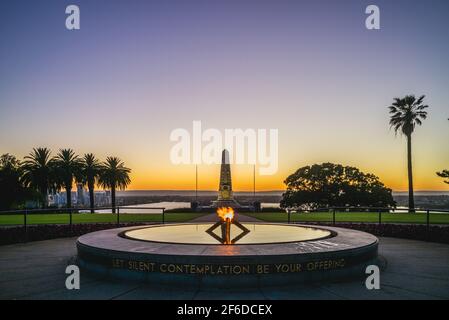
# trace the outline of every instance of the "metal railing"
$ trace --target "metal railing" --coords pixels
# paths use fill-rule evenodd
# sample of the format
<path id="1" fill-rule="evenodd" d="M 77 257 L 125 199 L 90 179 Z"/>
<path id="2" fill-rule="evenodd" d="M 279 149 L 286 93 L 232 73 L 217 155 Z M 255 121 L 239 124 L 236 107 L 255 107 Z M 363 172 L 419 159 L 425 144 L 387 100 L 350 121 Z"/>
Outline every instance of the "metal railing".
<path id="1" fill-rule="evenodd" d="M 98 215 L 109 214 L 116 215 L 115 221 L 117 226 L 119 226 L 121 222 L 120 217 L 124 214 L 134 214 L 138 215 L 142 214 L 149 215 L 149 214 L 154 215 L 161 214 L 161 223 L 165 225 L 166 219 L 166 207 L 148 207 L 118 206 L 110 207 L 95 207 L 91 213 L 91 208 L 56 208 L 34 209 L 10 210 L 0 212 L 0 216 L 8 216 L 23 215 L 23 223 L 9 224 L 0 224 L 0 226 L 18 226 L 22 225 L 26 231 L 29 224 L 29 216 L 32 215 L 42 214 L 55 215 L 68 214 L 68 220 L 66 223 L 62 222 L 46 223 L 35 223 L 39 225 L 69 224 L 72 228 L 73 222 L 73 215 L 76 214 L 84 215 L 88 216 L 92 214 Z M 92 220 L 80 223 L 111 223 L 111 221 L 99 221 Z M 127 212 L 128 210 L 139 211 L 138 213 L 136 212 Z M 159 209 L 159 213 L 151 212 Z M 146 221 L 139 220 L 135 222 L 144 222 Z M 141 212 L 143 211 L 149 211 L 147 212 Z M 150 221 L 154 223 L 154 220 Z"/>
<path id="2" fill-rule="evenodd" d="M 291 216 L 293 213 L 299 215 L 304 214 L 323 213 L 328 213 L 332 214 L 332 219 L 328 221 L 318 221 L 323 222 L 332 223 L 334 226 L 337 222 L 337 217 L 338 213 L 345 213 L 349 214 L 354 213 L 358 213 L 377 214 L 378 215 L 377 222 L 380 225 L 384 223 L 382 218 L 384 215 L 407 214 L 411 216 L 424 213 L 426 218 L 425 223 L 428 228 L 432 223 L 430 217 L 432 213 L 437 214 L 449 214 L 449 210 L 443 209 L 424 209 L 420 208 L 413 210 L 406 208 L 396 209 L 398 208 L 378 207 L 330 207 L 328 208 L 319 208 L 311 210 L 287 210 L 287 219 L 288 223 L 292 222 Z M 390 223 L 416 224 L 416 222 L 409 222 L 405 221 L 403 222 L 385 222 Z M 367 221 L 340 221 L 348 223 L 354 222 L 367 223 L 374 223 Z M 432 224 L 446 224 L 440 222 Z M 306 222 L 314 222 L 312 221 L 303 221 Z M 302 222 L 297 220 L 294 222 Z M 447 223 L 449 225 L 449 219 Z"/>
<path id="3" fill-rule="evenodd" d="M 288 223 L 308 223 L 312 222 L 327 223 L 334 225 L 338 223 L 362 223 L 377 224 L 380 226 L 384 224 L 425 224 L 429 233 L 431 225 L 445 224 L 449 227 L 449 210 L 443 209 L 415 209 L 415 213 L 407 213 L 408 209 L 397 209 L 381 207 L 332 207 L 328 208 L 320 208 L 312 210 L 287 210 L 287 219 Z M 32 209 L 1 211 L 0 218 L 5 215 L 22 216 L 22 223 L 6 224 L 0 222 L 0 226 L 5 227 L 23 226 L 25 242 L 28 238 L 28 227 L 31 225 L 69 225 L 71 232 L 74 224 L 90 224 L 115 223 L 117 227 L 122 223 L 142 223 L 155 222 L 166 223 L 166 207 L 160 207 L 118 206 L 114 207 L 96 207 L 93 214 L 97 217 L 104 215 L 115 215 L 115 219 L 96 219 L 81 221 L 74 223 L 73 217 L 90 216 L 92 215 L 90 208 L 58 208 Z M 68 219 L 65 221 L 30 223 L 30 217 L 43 214 L 54 215 L 68 214 Z M 338 221 L 338 215 L 342 213 L 353 214 L 361 213 L 372 214 L 377 214 L 377 219 L 352 220 L 347 217 L 342 221 Z M 120 219 L 128 214 L 141 215 L 161 215 L 160 220 L 150 219 L 148 222 L 143 219 Z M 403 221 L 392 219 L 388 219 L 398 214 L 405 214 L 409 217 L 416 215 L 424 216 L 422 221 Z M 330 215 L 328 220 L 301 219 L 302 216 L 309 215 L 312 217 L 316 213 L 326 213 Z M 444 222 L 431 220 L 432 214 L 443 214 L 447 218 Z M 298 218 L 292 221 L 292 215 L 294 215 Z M 259 215 L 263 215 L 262 211 Z"/>

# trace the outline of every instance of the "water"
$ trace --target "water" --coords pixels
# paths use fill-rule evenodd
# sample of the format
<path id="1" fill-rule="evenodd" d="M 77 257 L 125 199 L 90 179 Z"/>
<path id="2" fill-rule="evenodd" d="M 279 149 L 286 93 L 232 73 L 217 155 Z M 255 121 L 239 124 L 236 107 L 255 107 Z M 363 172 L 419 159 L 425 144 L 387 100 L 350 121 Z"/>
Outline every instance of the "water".
<path id="1" fill-rule="evenodd" d="M 153 208 L 165 208 L 166 210 L 171 209 L 190 208 L 190 202 L 159 202 L 155 203 L 149 203 L 136 205 L 124 206 L 120 206 L 120 214 L 161 214 L 161 209 L 145 209 L 150 207 Z M 105 209 L 103 210 L 96 210 L 96 213 L 112 213 L 111 209 Z"/>
<path id="2" fill-rule="evenodd" d="M 278 203 L 261 203 L 261 207 L 264 208 L 280 208 L 280 204 Z"/>
<path id="3" fill-rule="evenodd" d="M 120 206 L 120 214 L 161 214 L 161 209 L 145 209 L 149 207 L 164 208 L 167 210 L 172 209 L 179 209 L 183 208 L 190 209 L 190 202 L 158 202 L 156 203 L 149 203 L 136 205 L 124 206 Z M 262 208 L 279 208 L 279 203 L 261 203 Z M 111 209 L 105 209 L 103 210 L 96 210 L 95 213 L 112 213 Z M 88 210 L 81 211 L 86 213 L 91 212 Z"/>
<path id="4" fill-rule="evenodd" d="M 231 224 L 230 231 L 230 240 L 236 244 L 259 244 L 291 242 L 314 240 L 330 237 L 333 234 L 327 230 L 308 227 L 302 227 L 290 225 L 259 224 L 251 223 L 241 223 L 247 232 L 242 235 L 243 230 L 234 224 Z M 171 225 L 167 226 L 155 226 L 132 230 L 125 233 L 125 236 L 134 239 L 148 241 L 169 243 L 192 244 L 220 244 L 223 239 L 220 226 L 213 230 L 210 230 L 212 223 L 206 224 Z"/>

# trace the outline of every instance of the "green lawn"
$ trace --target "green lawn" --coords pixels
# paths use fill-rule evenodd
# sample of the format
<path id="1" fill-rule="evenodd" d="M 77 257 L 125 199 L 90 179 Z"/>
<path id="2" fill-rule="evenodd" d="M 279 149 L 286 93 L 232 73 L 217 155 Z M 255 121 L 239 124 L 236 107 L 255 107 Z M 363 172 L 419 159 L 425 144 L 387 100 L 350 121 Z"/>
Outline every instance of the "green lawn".
<path id="1" fill-rule="evenodd" d="M 27 217 L 27 224 L 65 224 L 69 223 L 69 214 L 61 213 L 56 213 L 54 214 L 29 214 Z M 100 223 L 110 222 L 115 223 L 117 220 L 117 214 L 96 214 L 84 213 L 82 214 L 72 214 L 72 223 Z M 162 214 L 120 214 L 120 222 L 162 222 Z M 203 215 L 204 214 L 192 213 L 165 213 L 165 222 L 185 222 Z M 24 221 L 23 215 L 9 215 L 0 215 L 0 225 L 21 225 Z"/>
<path id="2" fill-rule="evenodd" d="M 410 213 L 382 213 L 382 223 L 426 223 L 426 214 L 422 213 L 408 214 Z M 28 224 L 64 224 L 69 223 L 69 214 L 61 213 L 56 213 L 52 214 L 28 214 L 27 221 Z M 378 213 L 360 212 L 336 212 L 336 222 L 367 222 L 378 223 Z M 96 214 L 84 213 L 82 214 L 73 214 L 73 223 L 103 223 L 108 222 L 115 223 L 118 217 L 114 214 Z M 317 212 L 315 213 L 291 213 L 291 222 L 332 222 L 332 212 Z M 120 214 L 120 222 L 162 222 L 162 214 Z M 287 222 L 288 217 L 286 213 L 274 212 L 266 213 L 244 213 L 247 215 L 269 222 L 279 222 L 283 223 Z M 204 215 L 204 213 L 165 213 L 165 222 L 186 222 L 197 217 Z M 23 225 L 23 215 L 19 214 L 9 215 L 0 215 L 0 225 Z M 430 213 L 430 223 L 435 224 L 449 224 L 449 213 Z"/>
<path id="3" fill-rule="evenodd" d="M 382 223 L 426 223 L 426 213 L 416 213 L 412 214 L 406 213 L 382 213 Z M 336 212 L 336 222 L 370 222 L 377 223 L 379 218 L 378 213 L 362 212 Z M 291 222 L 332 222 L 332 212 L 317 212 L 315 213 L 291 213 Z M 266 221 L 273 222 L 287 222 L 288 218 L 286 213 L 275 212 L 277 213 L 251 213 L 247 215 Z M 430 224 L 449 224 L 449 213 L 430 213 Z"/>

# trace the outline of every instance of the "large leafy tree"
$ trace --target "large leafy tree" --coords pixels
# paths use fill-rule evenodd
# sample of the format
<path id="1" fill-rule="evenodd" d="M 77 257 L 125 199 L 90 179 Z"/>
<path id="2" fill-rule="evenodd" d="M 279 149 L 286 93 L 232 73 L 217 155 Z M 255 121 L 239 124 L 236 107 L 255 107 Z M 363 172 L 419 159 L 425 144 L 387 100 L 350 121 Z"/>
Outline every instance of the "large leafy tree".
<path id="1" fill-rule="evenodd" d="M 91 213 L 94 213 L 94 206 L 95 208 L 94 199 L 94 190 L 95 186 L 98 181 L 99 176 L 101 172 L 102 166 L 97 158 L 93 154 L 89 153 L 90 154 L 85 154 L 82 160 L 81 175 L 81 179 L 83 184 L 87 185 L 89 192 L 89 197 L 90 203 Z"/>
<path id="2" fill-rule="evenodd" d="M 103 188 L 111 190 L 111 194 L 112 212 L 115 213 L 116 211 L 116 189 L 125 189 L 129 185 L 131 181 L 129 175 L 132 169 L 126 168 L 124 164 L 119 158 L 115 157 L 108 157 L 104 163 L 102 164 L 102 168 L 100 173 L 98 182 Z"/>
<path id="3" fill-rule="evenodd" d="M 28 190 L 24 187 L 21 181 L 22 171 L 20 162 L 15 156 L 8 154 L 4 154 L 0 156 L 0 210 L 5 210 L 18 207 L 24 202 L 29 194 Z"/>
<path id="4" fill-rule="evenodd" d="M 53 162 L 51 158 L 51 151 L 47 148 L 34 148 L 32 152 L 24 158 L 24 161 L 22 165 L 23 173 L 22 180 L 26 187 L 31 187 L 39 193 L 44 207 L 46 207 L 48 202 L 48 198 L 47 196 L 49 191 L 54 189 L 55 185 L 55 177 L 53 167 Z"/>
<path id="5" fill-rule="evenodd" d="M 403 98 L 395 98 L 391 106 L 389 106 L 390 112 L 390 126 L 394 129 L 396 134 L 399 132 L 406 136 L 407 142 L 407 160 L 408 178 L 409 200 L 409 211 L 414 213 L 415 209 L 414 201 L 413 182 L 412 157 L 412 135 L 417 125 L 422 125 L 422 121 L 427 118 L 427 112 L 424 110 L 429 107 L 423 103 L 425 96 L 423 95 L 417 99 L 414 95 L 408 95 Z"/>
<path id="6" fill-rule="evenodd" d="M 82 163 L 81 159 L 78 157 L 72 149 L 61 149 L 53 160 L 54 165 L 57 176 L 58 186 L 62 187 L 66 190 L 67 208 L 71 208 L 71 194 L 73 183 L 74 181 L 79 180 L 81 171 Z"/>
<path id="7" fill-rule="evenodd" d="M 349 206 L 388 207 L 396 205 L 391 194 L 392 190 L 385 187 L 378 177 L 372 174 L 366 174 L 362 172 L 357 168 L 330 163 L 324 163 L 300 168 L 283 182 L 287 185 L 287 189 L 282 198 L 281 203 L 281 208 L 300 209 L 315 209 L 321 207 Z"/>

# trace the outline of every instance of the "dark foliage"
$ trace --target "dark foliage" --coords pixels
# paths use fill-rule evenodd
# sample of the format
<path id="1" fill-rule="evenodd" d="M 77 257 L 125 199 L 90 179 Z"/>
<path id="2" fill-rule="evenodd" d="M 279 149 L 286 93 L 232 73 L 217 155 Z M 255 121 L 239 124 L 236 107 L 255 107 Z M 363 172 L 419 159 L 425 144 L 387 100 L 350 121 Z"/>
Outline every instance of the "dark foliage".
<path id="1" fill-rule="evenodd" d="M 24 186 L 21 180 L 23 170 L 22 170 L 20 162 L 13 156 L 9 154 L 0 155 L 0 210 L 7 210 L 13 208 L 18 208 L 28 199 L 32 198 L 33 192 Z"/>
<path id="2" fill-rule="evenodd" d="M 362 172 L 357 168 L 330 163 L 325 163 L 302 167 L 284 181 L 287 186 L 287 190 L 283 195 L 281 202 L 281 208 L 307 209 L 306 210 L 327 207 L 360 206 L 367 207 L 391 207 L 395 205 L 392 195 L 392 190 L 385 187 L 378 177 L 372 174 L 366 174 Z"/>

